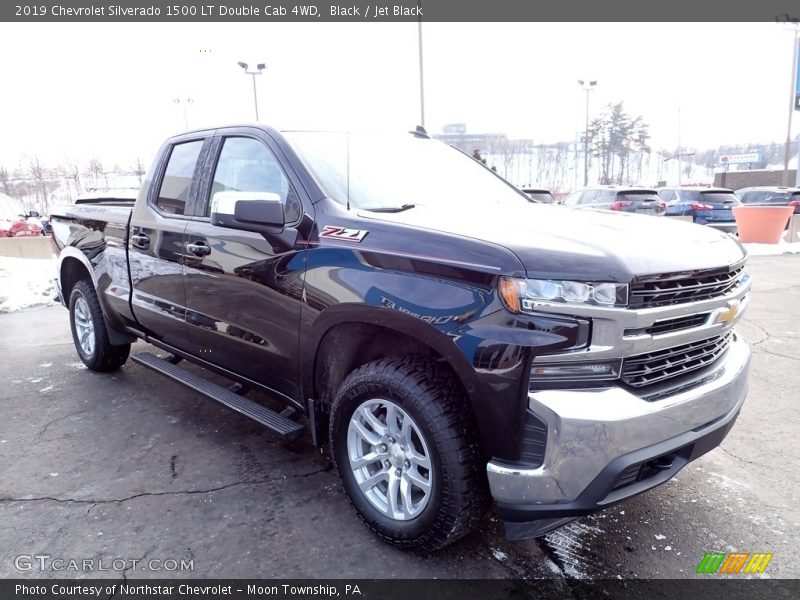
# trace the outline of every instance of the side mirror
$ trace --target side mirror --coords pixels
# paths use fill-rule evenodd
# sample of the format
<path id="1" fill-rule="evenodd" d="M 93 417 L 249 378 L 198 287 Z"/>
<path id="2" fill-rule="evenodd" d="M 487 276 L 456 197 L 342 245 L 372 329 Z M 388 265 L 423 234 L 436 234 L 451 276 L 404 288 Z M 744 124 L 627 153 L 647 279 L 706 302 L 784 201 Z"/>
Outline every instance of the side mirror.
<path id="1" fill-rule="evenodd" d="M 285 224 L 284 209 L 279 195 L 271 192 L 256 192 L 225 191 L 215 193 L 211 201 L 211 221 L 212 225 L 267 234 L 281 233 Z"/>

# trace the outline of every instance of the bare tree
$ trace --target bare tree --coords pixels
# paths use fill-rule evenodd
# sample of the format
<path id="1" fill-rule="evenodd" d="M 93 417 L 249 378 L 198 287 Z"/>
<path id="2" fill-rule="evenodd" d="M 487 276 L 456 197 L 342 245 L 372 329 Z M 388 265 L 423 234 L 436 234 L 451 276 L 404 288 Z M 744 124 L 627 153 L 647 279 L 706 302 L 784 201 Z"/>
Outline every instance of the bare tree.
<path id="1" fill-rule="evenodd" d="M 144 165 L 140 157 L 137 157 L 135 163 L 133 167 L 133 172 L 136 176 L 138 180 L 139 185 L 141 186 L 143 182 L 143 177 L 146 172 Z"/>
<path id="2" fill-rule="evenodd" d="M 31 177 L 35 184 L 35 194 L 36 202 L 34 208 L 41 213 L 45 212 L 49 203 L 44 171 L 36 154 L 31 160 L 29 166 Z"/>
<path id="3" fill-rule="evenodd" d="M 97 187 L 99 178 L 105 174 L 103 165 L 100 160 L 96 158 L 92 158 L 89 162 L 88 167 L 89 172 L 92 177 L 94 187 Z"/>
<path id="4" fill-rule="evenodd" d="M 10 177 L 8 171 L 4 166 L 0 166 L 0 182 L 3 187 L 3 193 L 10 195 L 9 185 L 9 181 Z"/>

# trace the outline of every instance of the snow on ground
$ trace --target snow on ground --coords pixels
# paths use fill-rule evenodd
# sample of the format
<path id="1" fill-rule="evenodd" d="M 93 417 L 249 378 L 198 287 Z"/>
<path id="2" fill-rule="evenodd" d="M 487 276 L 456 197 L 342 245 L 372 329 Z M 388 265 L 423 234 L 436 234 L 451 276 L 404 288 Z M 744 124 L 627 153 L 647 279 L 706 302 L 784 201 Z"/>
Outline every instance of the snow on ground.
<path id="1" fill-rule="evenodd" d="M 750 256 L 761 256 L 787 254 L 795 254 L 800 253 L 800 242 L 789 243 L 782 239 L 778 244 L 769 244 L 747 243 L 743 244 Z"/>
<path id="2" fill-rule="evenodd" d="M 53 279 L 55 272 L 55 262 L 51 259 L 31 259 L 0 257 L 0 313 L 12 312 L 31 306 L 52 304 L 57 294 Z"/>

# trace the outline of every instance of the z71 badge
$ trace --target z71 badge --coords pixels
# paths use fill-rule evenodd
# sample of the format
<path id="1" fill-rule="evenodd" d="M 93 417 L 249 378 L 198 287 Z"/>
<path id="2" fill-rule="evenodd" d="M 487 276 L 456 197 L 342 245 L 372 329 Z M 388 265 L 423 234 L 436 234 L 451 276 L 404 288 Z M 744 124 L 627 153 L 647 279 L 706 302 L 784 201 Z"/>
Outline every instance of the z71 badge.
<path id="1" fill-rule="evenodd" d="M 358 243 L 361 242 L 368 233 L 368 230 L 363 230 L 353 229 L 337 226 L 328 225 L 323 227 L 320 237 L 330 238 Z"/>

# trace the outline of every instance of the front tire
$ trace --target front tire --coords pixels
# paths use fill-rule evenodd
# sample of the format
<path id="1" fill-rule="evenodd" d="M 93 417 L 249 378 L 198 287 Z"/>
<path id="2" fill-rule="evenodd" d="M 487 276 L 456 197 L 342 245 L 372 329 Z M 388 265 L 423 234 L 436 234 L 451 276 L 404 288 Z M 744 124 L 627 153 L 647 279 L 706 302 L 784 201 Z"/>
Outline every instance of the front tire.
<path id="1" fill-rule="evenodd" d="M 486 509 L 488 496 L 485 474 L 467 400 L 458 383 L 448 371 L 421 357 L 381 359 L 362 366 L 351 373 L 341 384 L 332 405 L 329 434 L 333 460 L 351 504 L 367 527 L 386 542 L 405 549 L 432 551 L 444 547 L 470 532 L 478 523 Z"/>
<path id="2" fill-rule="evenodd" d="M 81 360 L 89 369 L 99 372 L 110 372 L 118 369 L 128 360 L 131 344 L 114 345 L 110 343 L 97 294 L 89 281 L 81 280 L 76 283 L 71 292 L 69 306 L 71 331 L 76 349 Z"/>

